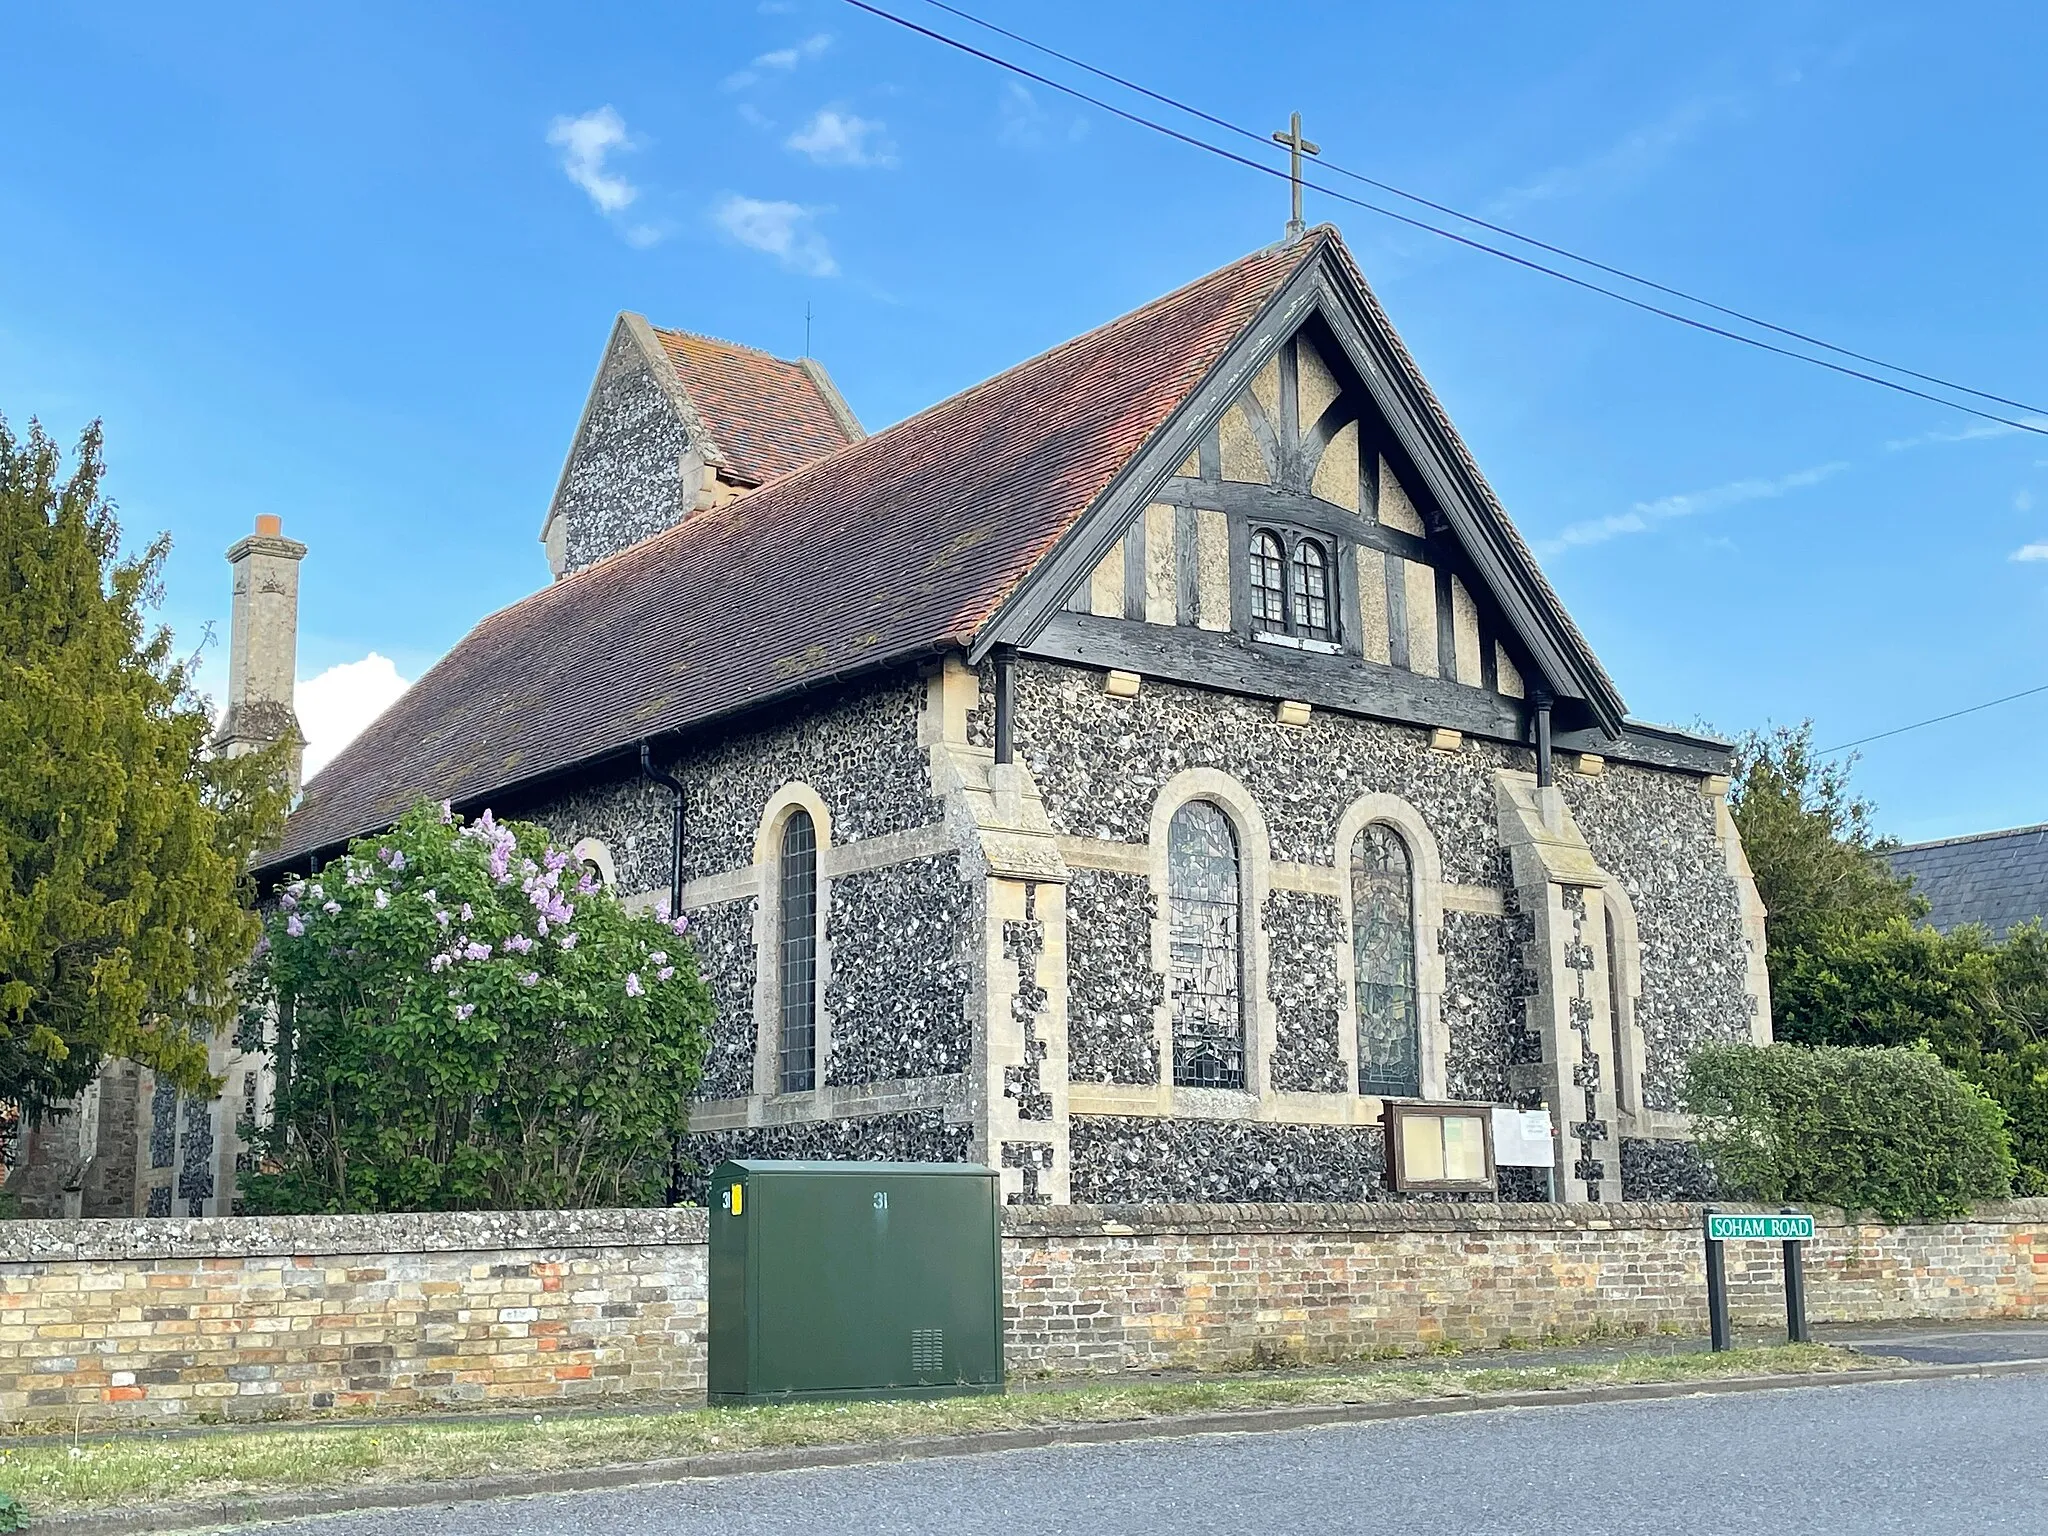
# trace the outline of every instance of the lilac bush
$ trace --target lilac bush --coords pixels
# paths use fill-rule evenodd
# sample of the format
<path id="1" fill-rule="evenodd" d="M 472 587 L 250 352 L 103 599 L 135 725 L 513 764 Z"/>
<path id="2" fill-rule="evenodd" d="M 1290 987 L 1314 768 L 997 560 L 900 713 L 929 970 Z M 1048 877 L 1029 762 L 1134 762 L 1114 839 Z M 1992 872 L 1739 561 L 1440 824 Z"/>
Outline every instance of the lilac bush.
<path id="1" fill-rule="evenodd" d="M 346 856 L 279 890 L 255 964 L 256 1004 L 271 1014 L 278 1082 L 272 1123 L 255 1133 L 261 1168 L 242 1182 L 249 1210 L 263 1212 L 544 1208 L 659 1203 L 665 1196 L 713 1014 L 682 916 L 628 912 L 537 827 L 481 815 L 472 824 L 423 802 L 383 836 L 356 841 Z"/>

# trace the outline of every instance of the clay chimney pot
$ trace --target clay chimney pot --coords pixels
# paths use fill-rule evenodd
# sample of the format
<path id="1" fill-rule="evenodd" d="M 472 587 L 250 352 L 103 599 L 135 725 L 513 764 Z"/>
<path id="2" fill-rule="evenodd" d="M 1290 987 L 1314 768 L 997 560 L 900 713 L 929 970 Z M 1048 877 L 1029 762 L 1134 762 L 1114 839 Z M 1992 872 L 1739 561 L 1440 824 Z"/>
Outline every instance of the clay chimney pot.
<path id="1" fill-rule="evenodd" d="M 261 514 L 256 517 L 255 531 L 258 535 L 272 537 L 281 536 L 281 518 L 274 514 Z"/>

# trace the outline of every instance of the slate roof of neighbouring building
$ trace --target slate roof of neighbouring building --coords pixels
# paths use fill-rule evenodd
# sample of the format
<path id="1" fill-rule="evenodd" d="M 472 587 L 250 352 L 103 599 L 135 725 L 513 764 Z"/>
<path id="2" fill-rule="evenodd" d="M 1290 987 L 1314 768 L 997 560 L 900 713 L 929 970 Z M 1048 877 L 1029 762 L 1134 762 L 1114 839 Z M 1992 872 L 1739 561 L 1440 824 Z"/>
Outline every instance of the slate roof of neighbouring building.
<path id="1" fill-rule="evenodd" d="M 851 418 L 816 364 L 782 359 L 765 352 L 699 334 L 651 327 L 721 458 L 724 478 L 748 486 L 762 486 L 854 441 L 862 436 Z"/>
<path id="2" fill-rule="evenodd" d="M 1894 870 L 1913 877 L 1916 891 L 1930 902 L 1929 923 L 1943 932 L 1976 923 L 1998 938 L 2015 926 L 2037 918 L 2048 920 L 2048 824 L 2037 825 L 1901 846 L 1886 853 Z"/>

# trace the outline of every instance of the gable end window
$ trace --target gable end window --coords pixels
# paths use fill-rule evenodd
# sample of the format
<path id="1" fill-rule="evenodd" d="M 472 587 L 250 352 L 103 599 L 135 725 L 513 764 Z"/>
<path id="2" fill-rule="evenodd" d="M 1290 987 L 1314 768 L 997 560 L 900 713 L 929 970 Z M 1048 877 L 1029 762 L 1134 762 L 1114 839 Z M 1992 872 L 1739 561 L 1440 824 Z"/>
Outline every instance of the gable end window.
<path id="1" fill-rule="evenodd" d="M 1322 538 L 1282 529 L 1257 529 L 1252 535 L 1249 552 L 1251 627 L 1254 637 L 1280 643 L 1295 642 L 1314 648 L 1335 647 L 1338 640 L 1334 549 Z"/>
<path id="2" fill-rule="evenodd" d="M 816 1085 L 817 866 L 816 833 L 810 814 L 799 807 L 788 816 L 781 839 L 779 882 L 779 985 L 778 1079 L 781 1092 L 808 1091 Z"/>

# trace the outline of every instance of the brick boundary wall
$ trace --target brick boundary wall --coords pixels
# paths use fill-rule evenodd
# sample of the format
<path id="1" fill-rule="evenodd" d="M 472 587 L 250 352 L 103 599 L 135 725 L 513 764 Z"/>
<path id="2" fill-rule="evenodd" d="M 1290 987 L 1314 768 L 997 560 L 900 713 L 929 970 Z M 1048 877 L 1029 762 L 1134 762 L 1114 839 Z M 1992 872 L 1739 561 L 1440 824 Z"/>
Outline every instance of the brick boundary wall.
<path id="1" fill-rule="evenodd" d="M 670 1210 L 0 1223 L 0 1423 L 139 1424 L 620 1400 L 691 1400 L 703 1391 L 707 1264 L 704 1211 Z M 1005 1208 L 1008 1362 L 1012 1372 L 1087 1371 L 1337 1357 L 1435 1344 L 1705 1329 L 1698 1206 L 1385 1204 Z M 1820 1238 L 1809 1250 L 1809 1313 L 1817 1321 L 2048 1316 L 2048 1199 L 1981 1208 L 1967 1222 L 1891 1227 L 1820 1213 Z M 1777 1244 L 1728 1245 L 1737 1322 L 1781 1320 Z"/>
<path id="2" fill-rule="evenodd" d="M 1705 1333 L 1707 1324 L 1700 1206 L 1676 1204 L 1388 1204 L 1013 1208 L 1006 1212 L 1006 1287 L 1010 1304 L 1008 1359 L 1013 1370 L 1095 1371 L 1266 1360 L 1325 1359 L 1447 1342 L 1488 1344 L 1590 1334 Z M 1847 1220 L 1840 1211 L 1817 1211 L 1818 1239 L 1807 1246 L 1808 1314 L 1812 1321 L 1862 1322 L 1898 1318 L 1982 1319 L 2048 1316 L 2048 1199 L 1981 1207 L 1969 1221 L 1896 1227 Z M 1780 1244 L 1732 1241 L 1725 1248 L 1735 1323 L 1783 1325 Z"/>

